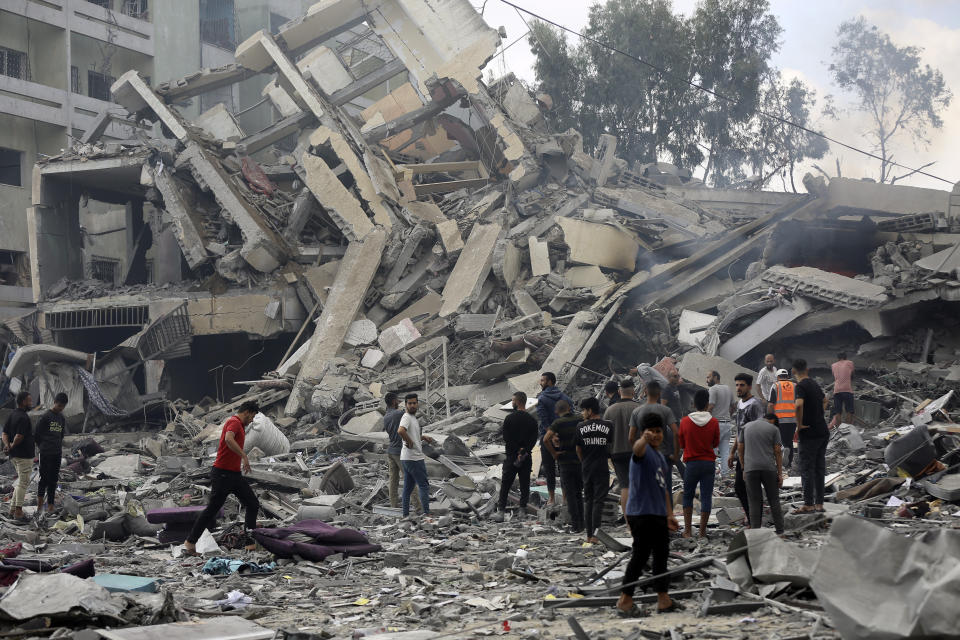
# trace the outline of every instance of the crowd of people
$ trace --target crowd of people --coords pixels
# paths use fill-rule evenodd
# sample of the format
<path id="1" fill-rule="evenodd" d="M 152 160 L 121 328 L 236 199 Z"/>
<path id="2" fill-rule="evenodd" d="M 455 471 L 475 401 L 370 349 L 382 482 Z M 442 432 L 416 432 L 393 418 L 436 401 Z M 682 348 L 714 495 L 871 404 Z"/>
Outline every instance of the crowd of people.
<path id="1" fill-rule="evenodd" d="M 606 383 L 604 406 L 597 397 L 586 397 L 577 404 L 558 387 L 554 372 L 542 373 L 534 418 L 525 392 L 513 393 L 512 408 L 501 424 L 505 453 L 496 518 L 503 520 L 514 481 L 519 489 L 518 519 L 525 516 L 537 446 L 542 460 L 538 473 L 544 477 L 551 506 L 557 504 L 556 488 L 558 476 L 572 532 L 583 534 L 588 542 L 597 544 L 604 504 L 611 488 L 611 470 L 619 489 L 621 519 L 633 537 L 633 554 L 624 576 L 618 611 L 627 617 L 639 614 L 632 598 L 634 585 L 651 555 L 660 612 L 677 607 L 669 596 L 666 572 L 670 533 L 680 530 L 673 503 L 674 471 L 682 484 L 683 537 L 706 537 L 715 487 L 730 481 L 744 511 L 746 527 L 761 528 L 765 499 L 777 534 L 784 534 L 784 518 L 779 493 L 788 468 L 798 461 L 804 502 L 793 513 L 815 513 L 824 511 L 825 457 L 830 431 L 824 413 L 829 406 L 825 392 L 810 375 L 804 359 L 793 360 L 790 371 L 777 367 L 774 355 L 769 353 L 757 375 L 738 373 L 732 391 L 715 370 L 706 377 L 706 388 L 694 392 L 691 411 L 684 412 L 677 369 L 655 376 L 640 375 L 642 398 L 637 398 L 633 376 Z M 33 427 L 29 413 L 33 406 L 31 394 L 21 391 L 2 431 L 2 445 L 19 474 L 12 501 L 11 518 L 25 520 L 23 503 L 36 461 L 39 468 L 37 515 L 53 510 L 66 428 L 62 413 L 69 399 L 61 392 Z M 388 435 L 389 500 L 407 518 L 412 504 L 427 518 L 430 514 L 430 494 L 423 444 L 435 441 L 424 433 L 417 417 L 420 402 L 416 393 L 406 393 L 401 409 L 399 395 L 387 392 L 384 428 Z M 196 555 L 196 543 L 231 493 L 244 505 L 246 531 L 255 528 L 260 502 L 243 475 L 251 470 L 244 446 L 246 429 L 260 410 L 255 402 L 246 402 L 224 423 L 211 473 L 212 493 L 183 547 L 186 555 Z M 853 363 L 841 352 L 832 366 L 834 378 L 830 426 L 853 419 Z M 700 516 L 694 531 L 694 507 L 699 494 Z"/>
<path id="2" fill-rule="evenodd" d="M 693 393 L 691 410 L 684 412 L 680 390 L 681 380 L 677 369 L 667 371 L 665 384 L 635 368 L 631 373 L 639 374 L 643 398 L 637 399 L 633 376 L 610 381 L 604 386 L 605 408 L 595 396 L 581 400 L 575 415 L 573 400 L 557 387 L 553 372 L 542 373 L 535 417 L 528 411 L 526 394 L 517 392 L 502 428 L 505 450 L 498 518 L 503 518 L 512 484 L 517 481 L 520 495 L 518 517 L 522 518 L 528 504 L 534 449 L 539 443 L 541 455 L 540 474 L 546 482 L 550 505 L 557 504 L 556 481 L 558 476 L 572 532 L 584 535 L 587 542 L 596 543 L 604 504 L 615 476 L 620 496 L 621 522 L 627 524 L 633 539 L 633 556 L 625 574 L 618 609 L 624 616 L 637 615 L 632 588 L 651 555 L 654 575 L 665 573 L 670 532 L 680 530 L 673 503 L 674 472 L 682 485 L 683 537 L 706 537 L 715 487 L 732 483 L 748 528 L 762 527 L 765 501 L 776 533 L 784 534 L 784 514 L 779 495 L 787 472 L 797 460 L 801 479 L 803 502 L 793 514 L 824 512 L 825 456 L 830 431 L 824 413 L 829 406 L 825 392 L 810 375 L 804 359 L 793 360 L 790 370 L 777 368 L 775 355 L 767 354 L 757 375 L 737 373 L 731 390 L 717 371 L 710 371 L 704 388 Z M 842 352 L 832 366 L 834 380 L 830 425 L 851 420 L 854 412 L 852 386 L 853 364 Z M 657 579 L 658 610 L 667 611 L 677 606 L 669 597 L 667 579 Z M 699 518 L 694 530 L 694 508 L 699 496 Z"/>

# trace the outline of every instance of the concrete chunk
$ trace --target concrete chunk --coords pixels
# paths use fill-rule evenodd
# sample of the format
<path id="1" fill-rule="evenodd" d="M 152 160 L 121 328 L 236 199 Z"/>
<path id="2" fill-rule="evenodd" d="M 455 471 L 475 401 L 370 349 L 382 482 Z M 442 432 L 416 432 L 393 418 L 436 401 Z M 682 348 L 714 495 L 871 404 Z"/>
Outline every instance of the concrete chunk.
<path id="1" fill-rule="evenodd" d="M 153 91 L 139 75 L 136 70 L 130 70 L 117 79 L 111 87 L 111 94 L 113 101 L 121 105 L 131 113 L 139 112 L 149 108 L 154 114 L 172 134 L 175 138 L 184 143 L 188 141 L 189 135 L 179 116 L 166 105 Z"/>
<path id="2" fill-rule="evenodd" d="M 165 210 L 173 222 L 174 232 L 187 264 L 192 268 L 196 268 L 207 261 L 209 256 L 205 247 L 202 231 L 203 227 L 202 221 L 196 213 L 194 208 L 188 206 L 181 188 L 177 181 L 169 171 L 165 169 L 157 172 L 153 177 L 154 184 L 163 197 Z"/>
<path id="3" fill-rule="evenodd" d="M 374 226 L 359 202 L 350 191 L 346 189 L 324 160 L 305 151 L 300 161 L 306 175 L 306 185 L 330 216 L 347 239 L 353 241 L 363 237 L 371 231 Z"/>
<path id="4" fill-rule="evenodd" d="M 271 35 L 261 30 L 251 36 L 237 47 L 235 54 L 236 61 L 247 68 L 261 72 L 275 66 L 278 72 L 278 82 L 302 110 L 311 112 L 319 119 L 326 113 L 318 97 L 304 79 L 300 72 L 274 40 Z"/>
<path id="5" fill-rule="evenodd" d="M 541 241 L 535 237 L 530 237 L 528 242 L 529 247 L 531 267 L 533 276 L 544 276 L 550 273 L 551 269 L 548 246 L 547 242 Z"/>
<path id="6" fill-rule="evenodd" d="M 438 315 L 445 317 L 457 311 L 462 305 L 471 301 L 480 290 L 491 269 L 494 249 L 501 232 L 501 226 L 496 224 L 476 224 L 473 229 L 447 281 L 442 294 L 444 302 Z"/>
<path id="7" fill-rule="evenodd" d="M 633 236 L 613 226 L 560 217 L 556 220 L 564 232 L 564 241 L 570 249 L 570 260 L 577 262 L 622 270 L 634 271 L 639 244 Z"/>
<path id="8" fill-rule="evenodd" d="M 313 80 L 327 96 L 351 84 L 353 79 L 334 52 L 325 46 L 319 46 L 297 62 L 296 66 L 303 74 Z"/>
<path id="9" fill-rule="evenodd" d="M 409 318 L 406 318 L 382 332 L 378 338 L 378 342 L 388 359 L 389 358 L 420 337 L 420 333 Z"/>

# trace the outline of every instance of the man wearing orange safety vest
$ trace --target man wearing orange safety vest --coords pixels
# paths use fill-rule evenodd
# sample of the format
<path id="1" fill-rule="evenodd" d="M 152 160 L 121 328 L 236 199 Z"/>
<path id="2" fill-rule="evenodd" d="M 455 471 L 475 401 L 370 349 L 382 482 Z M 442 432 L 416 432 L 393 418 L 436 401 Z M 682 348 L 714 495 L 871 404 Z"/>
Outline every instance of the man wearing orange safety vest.
<path id="1" fill-rule="evenodd" d="M 780 368 L 777 372 L 777 381 L 772 385 L 769 399 L 769 409 L 776 414 L 779 420 L 779 426 L 783 449 L 789 453 L 784 467 L 788 468 L 792 466 L 794 451 L 794 436 L 796 429 L 795 384 L 789 380 L 789 371 Z"/>

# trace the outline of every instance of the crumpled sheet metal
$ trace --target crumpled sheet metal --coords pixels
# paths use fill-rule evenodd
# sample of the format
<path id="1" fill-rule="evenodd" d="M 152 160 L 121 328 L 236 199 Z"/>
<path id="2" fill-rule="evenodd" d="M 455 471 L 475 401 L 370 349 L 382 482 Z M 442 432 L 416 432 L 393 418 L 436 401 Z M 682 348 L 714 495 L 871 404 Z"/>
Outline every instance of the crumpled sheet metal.
<path id="1" fill-rule="evenodd" d="M 730 544 L 727 560 L 728 565 L 745 554 L 749 562 L 753 579 L 761 583 L 769 583 L 788 582 L 797 586 L 807 586 L 811 578 L 813 567 L 817 560 L 818 554 L 816 550 L 804 548 L 783 540 L 777 536 L 772 528 L 743 530 L 735 535 Z M 734 582 L 743 577 L 731 575 Z"/>
<path id="2" fill-rule="evenodd" d="M 34 574 L 26 573 L 21 575 L 16 583 L 9 589 L 0 602 L 0 614 L 17 621 L 27 620 L 39 616 L 60 616 L 65 615 L 77 609 L 91 616 L 105 615 L 117 618 L 125 608 L 121 601 L 113 600 L 107 590 L 94 582 L 73 575 L 61 573 L 47 574 Z"/>
<path id="3" fill-rule="evenodd" d="M 833 521 L 829 542 L 821 549 L 819 561 L 814 569 L 811 586 L 835 627 L 845 640 L 889 640 L 903 638 L 960 638 L 960 531 L 945 528 L 924 533 L 915 537 L 907 537 L 862 519 L 851 516 L 840 516 Z"/>

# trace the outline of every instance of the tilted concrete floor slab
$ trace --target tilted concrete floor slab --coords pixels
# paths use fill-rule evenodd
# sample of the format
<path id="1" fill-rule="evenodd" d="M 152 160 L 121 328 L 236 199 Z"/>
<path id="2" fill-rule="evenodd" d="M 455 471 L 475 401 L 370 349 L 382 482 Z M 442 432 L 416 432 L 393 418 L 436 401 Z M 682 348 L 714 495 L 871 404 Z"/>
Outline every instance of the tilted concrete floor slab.
<path id="1" fill-rule="evenodd" d="M 498 224 L 476 224 L 473 229 L 447 281 L 442 293 L 444 301 L 439 314 L 443 318 L 457 311 L 461 305 L 471 301 L 480 289 L 491 270 L 494 250 L 503 228 Z"/>

